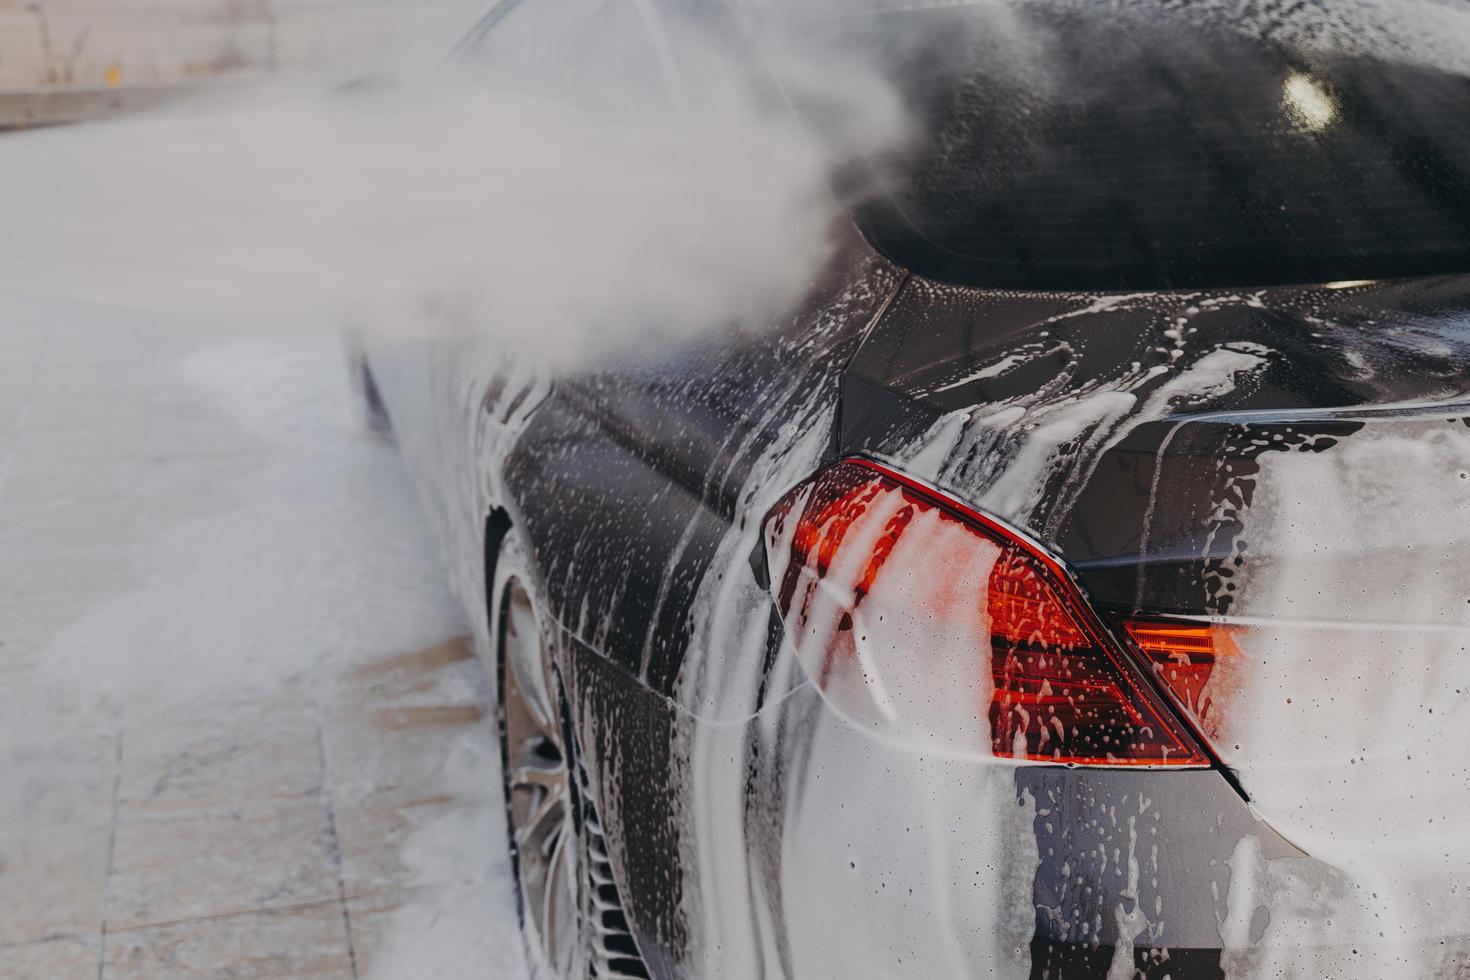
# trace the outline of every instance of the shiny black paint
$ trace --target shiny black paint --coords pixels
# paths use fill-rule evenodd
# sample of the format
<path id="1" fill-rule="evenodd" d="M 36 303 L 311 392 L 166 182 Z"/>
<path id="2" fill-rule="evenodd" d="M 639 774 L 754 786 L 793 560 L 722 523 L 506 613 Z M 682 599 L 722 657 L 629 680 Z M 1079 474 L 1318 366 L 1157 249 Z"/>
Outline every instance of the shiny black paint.
<path id="1" fill-rule="evenodd" d="M 1218 923 L 1224 916 L 1230 876 L 1227 860 L 1240 837 L 1264 832 L 1226 781 L 1212 771 L 1112 771 L 1039 767 L 1019 770 L 1016 790 L 1036 801 L 1035 830 L 1042 860 L 1033 888 L 1038 920 L 1032 946 L 1032 977 L 1097 977 L 1106 975 L 1120 935 L 1113 909 L 1138 905 L 1163 912 L 1145 935 L 1134 940 L 1134 964 L 1145 975 L 1204 980 L 1221 976 Z M 1126 897 L 1127 871 L 1116 862 L 1118 853 L 1126 854 L 1133 832 L 1145 867 L 1133 898 Z M 1271 857 L 1299 856 L 1292 846 L 1266 830 L 1262 845 Z M 1157 849 L 1158 871 L 1148 869 L 1148 858 Z"/>
<path id="2" fill-rule="evenodd" d="M 820 425 L 837 401 L 839 376 L 871 321 L 899 283 L 900 275 L 847 229 L 846 238 L 806 302 L 786 321 L 735 343 L 678 352 L 666 361 L 560 381 L 508 458 L 506 476 L 514 489 L 521 528 L 537 555 L 553 612 L 570 632 L 658 693 L 671 696 L 689 637 L 691 605 L 712 556 L 736 516 L 737 495 L 746 484 L 751 467 L 786 425 Z"/>
<path id="3" fill-rule="evenodd" d="M 678 810 L 665 788 L 670 774 L 679 764 L 675 747 L 679 716 L 673 703 L 651 691 L 575 638 L 564 634 L 565 668 L 586 764 L 602 807 L 603 830 L 625 908 L 642 956 L 653 977 L 676 977 L 675 956 L 687 947 L 690 932 L 684 914 L 680 856 L 687 851 Z M 621 789 L 615 798 L 602 788 L 614 778 Z"/>
<path id="4" fill-rule="evenodd" d="M 1119 308 L 1080 314 L 1099 299 L 1093 295 L 1013 293 L 969 290 L 911 278 L 844 378 L 841 453 L 890 455 L 917 444 L 945 413 L 1043 392 L 1062 398 L 1123 373 L 1131 362 L 1164 363 L 1162 333 L 1182 314 L 1192 330 L 1184 358 L 1231 345 L 1254 345 L 1271 350 L 1259 380 L 1166 419 L 1143 422 L 1094 460 L 1080 458 L 1078 468 L 1055 473 L 1043 505 L 1024 517 L 1028 529 L 1070 563 L 1095 601 L 1108 607 L 1162 613 L 1228 613 L 1231 600 L 1227 579 L 1237 564 L 1250 561 L 1238 522 L 1220 519 L 1222 500 L 1232 514 L 1249 505 L 1257 456 L 1264 452 L 1325 450 L 1362 427 L 1354 410 L 1426 402 L 1455 395 L 1470 364 L 1470 276 L 1396 282 L 1341 290 L 1304 287 L 1245 291 L 1217 309 L 1186 315 L 1185 310 L 1230 293 L 1167 293 Z M 1024 431 L 1003 432 L 987 454 L 948 462 L 940 482 L 963 499 L 977 499 L 1025 438 Z M 1011 351 L 1042 351 L 1016 370 L 944 390 L 935 390 L 1002 359 Z M 1346 353 L 1365 354 L 1374 367 L 1368 375 Z M 1138 389 L 1144 398 L 1171 375 Z M 1171 488 L 1166 500 L 1153 501 L 1158 486 Z"/>
<path id="5" fill-rule="evenodd" d="M 689 935 L 682 904 L 683 804 L 669 789 L 683 720 L 671 699 L 689 641 L 693 599 L 739 507 L 751 464 L 784 424 L 829 425 L 829 460 L 848 453 L 886 453 L 917 442 L 943 413 L 1053 386 L 1063 391 L 1115 374 L 1121 362 L 1146 356 L 1173 297 L 1147 308 L 1070 316 L 1092 298 L 965 291 L 904 277 L 850 234 L 804 308 L 771 332 L 560 382 L 521 436 L 505 464 L 513 519 L 536 561 L 564 638 L 583 740 L 595 777 L 621 788 L 602 804 L 631 919 L 655 975 L 673 976 Z M 1231 565 L 1249 559 L 1249 544 L 1220 524 L 1221 497 L 1248 504 L 1253 461 L 1263 452 L 1326 451 L 1361 428 L 1355 409 L 1439 397 L 1470 370 L 1470 277 L 1362 289 L 1336 299 L 1320 290 L 1278 290 L 1196 320 L 1191 349 L 1245 341 L 1274 351 L 1262 381 L 1186 416 L 1142 424 L 1081 473 L 1063 473 L 1029 528 L 1067 559 L 1099 606 L 1160 612 L 1227 611 Z M 1038 916 L 1031 950 L 1033 978 L 1104 976 L 1119 936 L 1111 915 L 1123 884 L 1096 856 L 1123 846 L 1128 832 L 1114 817 L 1146 805 L 1161 866 L 1134 900 L 1166 910 L 1157 929 L 1135 939 L 1135 965 L 1144 976 L 1221 977 L 1218 925 L 1230 849 L 1243 833 L 1262 834 L 1268 856 L 1299 853 L 1252 818 L 1239 792 L 1219 772 L 1142 772 L 1036 768 L 1016 772 L 1017 797 L 1037 801 L 1036 839 L 1044 860 L 1032 886 Z M 779 903 L 779 806 L 748 813 L 746 846 L 773 902 Z M 1018 346 L 1068 343 L 1013 374 L 936 393 L 935 384 L 994 362 Z M 788 720 L 795 756 L 781 760 L 746 758 L 751 794 L 781 792 L 773 770 L 800 772 L 800 714 Z M 962 499 L 975 500 L 994 467 L 962 459 L 946 470 L 943 484 Z M 1368 333 L 1386 369 L 1365 380 L 1342 358 L 1349 334 L 1358 348 Z M 1172 489 L 1149 510 L 1150 495 L 1161 480 Z M 1082 922 L 1102 922 L 1100 934 L 1081 930 Z M 768 654 L 780 641 L 774 616 Z"/>

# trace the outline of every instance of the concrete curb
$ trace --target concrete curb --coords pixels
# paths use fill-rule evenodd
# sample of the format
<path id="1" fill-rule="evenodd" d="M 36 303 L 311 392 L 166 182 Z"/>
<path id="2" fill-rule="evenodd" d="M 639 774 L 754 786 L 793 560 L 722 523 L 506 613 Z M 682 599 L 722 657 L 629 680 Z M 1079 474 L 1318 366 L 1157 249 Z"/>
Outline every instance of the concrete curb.
<path id="1" fill-rule="evenodd" d="M 65 124 L 105 118 L 157 108 L 203 93 L 230 89 L 259 78 L 253 75 L 236 79 L 216 79 L 195 83 L 126 86 L 113 88 L 57 87 L 29 90 L 0 91 L 0 131 Z"/>

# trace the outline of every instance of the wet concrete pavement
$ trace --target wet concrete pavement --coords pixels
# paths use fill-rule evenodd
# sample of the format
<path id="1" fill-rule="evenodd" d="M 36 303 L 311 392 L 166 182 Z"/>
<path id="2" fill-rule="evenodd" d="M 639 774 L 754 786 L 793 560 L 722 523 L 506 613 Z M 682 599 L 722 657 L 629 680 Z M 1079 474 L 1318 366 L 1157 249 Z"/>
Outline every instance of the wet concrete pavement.
<path id="1" fill-rule="evenodd" d="M 0 979 L 513 976 L 520 968 L 504 863 L 491 726 L 485 714 L 486 681 L 395 450 L 355 425 L 334 337 L 223 337 L 11 302 L 0 307 Z"/>

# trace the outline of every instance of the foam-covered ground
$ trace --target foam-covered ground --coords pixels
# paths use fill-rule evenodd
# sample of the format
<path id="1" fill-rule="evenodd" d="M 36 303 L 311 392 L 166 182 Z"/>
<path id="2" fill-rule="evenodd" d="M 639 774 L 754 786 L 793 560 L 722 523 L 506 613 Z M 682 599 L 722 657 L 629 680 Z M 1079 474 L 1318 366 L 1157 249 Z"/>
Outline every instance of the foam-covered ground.
<path id="1" fill-rule="evenodd" d="M 339 342 L 330 334 L 248 341 L 152 327 L 113 316 L 6 301 L 0 305 L 0 978 L 347 977 L 515 977 L 524 972 L 504 856 L 493 733 L 485 712 L 486 682 L 394 447 L 362 432 L 353 416 Z"/>

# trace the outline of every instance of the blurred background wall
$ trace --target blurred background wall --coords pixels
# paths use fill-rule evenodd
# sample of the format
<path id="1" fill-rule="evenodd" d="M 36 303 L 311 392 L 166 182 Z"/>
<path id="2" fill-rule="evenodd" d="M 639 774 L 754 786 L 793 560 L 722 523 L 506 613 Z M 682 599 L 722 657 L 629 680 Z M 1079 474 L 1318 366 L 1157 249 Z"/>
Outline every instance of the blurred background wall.
<path id="1" fill-rule="evenodd" d="M 381 66 L 406 37 L 433 36 L 426 24 L 462 21 L 469 5 L 460 0 L 61 0 L 0 0 L 0 128 L 70 121 L 148 105 L 203 86 L 247 80 L 276 72 L 328 68 L 369 71 Z"/>

